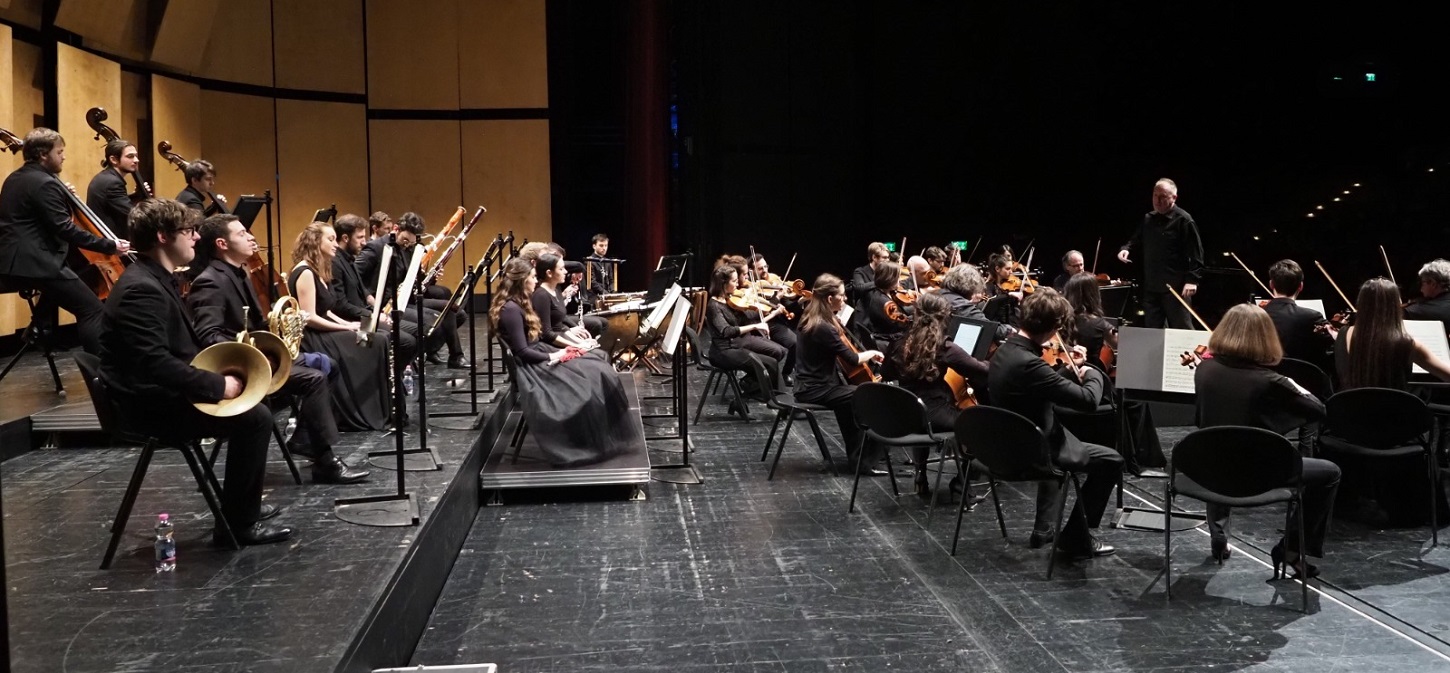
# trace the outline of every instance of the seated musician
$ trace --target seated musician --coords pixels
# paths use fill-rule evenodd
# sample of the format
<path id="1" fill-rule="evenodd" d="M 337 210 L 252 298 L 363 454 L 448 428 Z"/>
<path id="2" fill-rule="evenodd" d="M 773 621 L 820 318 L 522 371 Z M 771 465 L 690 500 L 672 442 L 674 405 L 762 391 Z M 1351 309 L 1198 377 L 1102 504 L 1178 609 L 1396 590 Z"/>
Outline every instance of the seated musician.
<path id="1" fill-rule="evenodd" d="M 756 372 L 750 361 L 755 360 L 762 365 L 766 380 L 754 379 L 755 387 L 763 397 L 784 389 L 780 371 L 781 363 L 788 356 L 784 348 L 769 340 L 769 327 L 756 311 L 731 306 L 730 301 L 738 286 L 739 272 L 734 264 L 721 264 L 712 272 L 709 292 L 711 300 L 707 302 L 705 324 L 711 339 L 709 358 L 711 364 L 722 369 L 751 372 Z"/>
<path id="2" fill-rule="evenodd" d="M 881 262 L 876 265 L 873 289 L 865 294 L 857 305 L 857 309 L 864 314 L 871 335 L 878 349 L 884 351 L 888 344 L 902 337 L 905 333 L 910 322 L 910 311 L 908 306 L 901 304 L 894 295 L 900 288 L 900 266 L 893 262 Z"/>
<path id="3" fill-rule="evenodd" d="M 285 541 L 292 534 L 289 528 L 264 524 L 279 511 L 261 504 L 267 450 L 273 427 L 272 413 L 264 403 L 232 417 L 209 416 L 196 408 L 194 402 L 215 402 L 240 396 L 246 383 L 237 377 L 198 370 L 189 364 L 202 348 L 181 299 L 172 270 L 193 260 L 196 226 L 186 207 L 173 200 L 151 199 L 139 203 L 131 212 L 129 225 L 136 242 L 137 261 L 127 269 L 109 295 L 104 312 L 100 354 L 102 377 L 117 407 L 118 417 L 131 429 L 171 441 L 186 441 L 208 437 L 228 440 L 220 509 L 241 544 L 253 545 Z M 220 530 L 213 540 L 223 543 Z"/>
<path id="4" fill-rule="evenodd" d="M 631 422 L 629 404 L 618 374 L 609 363 L 603 350 L 558 349 L 539 340 L 542 325 L 529 300 L 537 282 L 535 269 L 527 260 L 513 259 L 504 264 L 500 285 L 489 312 L 490 330 L 501 337 L 516 364 L 514 373 L 519 392 L 519 405 L 545 460 L 555 467 L 570 467 L 596 463 L 623 453 L 628 447 L 623 429 Z"/>
<path id="5" fill-rule="evenodd" d="M 989 390 L 992 404 L 1021 414 L 1043 429 L 1056 464 L 1060 469 L 1087 474 L 1056 550 L 1078 560 L 1114 553 L 1115 549 L 1095 538 L 1090 531 L 1098 527 L 1113 488 L 1120 476 L 1123 458 L 1111 448 L 1083 442 L 1056 421 L 1055 405 L 1086 412 L 1096 410 L 1106 379 L 1099 370 L 1083 366 L 1086 362 L 1085 351 L 1078 346 L 1069 351 L 1070 363 L 1057 372 L 1042 357 L 1045 344 L 1072 320 L 1072 309 L 1067 300 L 1051 288 L 1040 288 L 1023 302 L 1018 333 L 1009 338 L 995 353 L 989 365 Z M 1036 520 L 1029 544 L 1035 549 L 1052 542 L 1054 506 L 1057 496 L 1057 483 L 1041 482 L 1038 488 Z"/>
<path id="6" fill-rule="evenodd" d="M 424 231 L 423 219 L 415 213 L 409 212 L 398 217 L 393 254 L 383 296 L 374 298 L 386 305 L 393 303 L 398 286 L 405 280 L 413 251 Z M 356 265 L 365 287 L 376 289 L 384 246 L 389 245 L 389 238 L 383 237 L 368 242 L 356 255 Z M 464 319 L 454 311 L 455 318 L 441 321 L 439 329 L 449 352 L 447 364 L 450 369 L 463 369 L 468 367 L 458 333 L 458 325 Z M 436 322 L 437 312 L 447 308 L 447 299 L 452 295 L 442 288 L 432 286 L 424 289 L 424 319 L 427 325 L 419 325 L 419 330 L 426 330 Z M 438 365 L 445 364 L 437 352 L 443 348 L 436 340 L 424 344 L 428 363 Z M 416 308 L 412 308 L 405 320 L 409 322 L 416 322 Z M 417 282 L 422 283 L 421 276 L 426 270 L 420 268 Z"/>
<path id="7" fill-rule="evenodd" d="M 545 250 L 555 255 L 565 265 L 559 281 L 549 285 L 550 291 L 560 298 L 566 321 L 570 327 L 582 327 L 592 337 L 596 339 L 604 334 L 608 324 L 607 319 L 596 315 L 579 315 L 580 289 L 578 283 L 582 278 L 584 271 L 584 263 L 568 260 L 566 250 L 556 242 L 550 242 L 545 245 Z M 571 283 L 568 279 L 576 272 L 581 278 Z M 540 286 L 546 285 L 541 277 Z M 535 263 L 537 269 L 537 257 Z"/>
<path id="8" fill-rule="evenodd" d="M 34 289 L 40 292 L 35 311 L 37 321 L 48 322 L 58 306 L 75 315 L 82 346 L 87 353 L 97 353 L 100 347 L 103 307 L 96 294 L 66 263 L 71 246 L 108 254 L 126 254 L 131 248 L 126 240 L 110 240 L 81 229 L 72 221 L 71 197 L 66 192 L 67 187 L 57 177 L 65 161 L 65 141 L 56 131 L 38 127 L 26 135 L 23 150 L 24 164 L 9 175 L 0 188 L 0 276 L 9 286 L 19 289 Z"/>
<path id="9" fill-rule="evenodd" d="M 782 288 L 782 279 L 778 276 L 770 273 L 768 262 L 763 255 L 757 254 L 750 261 L 758 292 L 767 302 L 775 304 L 780 309 L 772 312 L 776 315 L 765 320 L 770 329 L 768 338 L 785 349 L 785 357 L 781 364 L 782 376 L 787 387 L 794 384 L 793 376 L 795 364 L 795 348 L 797 341 L 797 332 L 791 324 L 793 318 L 798 319 L 799 299 L 793 296 L 787 296 Z M 789 311 L 790 317 L 785 316 Z"/>
<path id="10" fill-rule="evenodd" d="M 1021 288 L 1021 277 L 1014 274 L 1015 264 L 1009 252 L 993 254 L 988 261 L 987 295 L 988 299 L 983 310 L 988 319 L 1004 324 L 1016 325 L 1020 311 L 1020 305 L 1026 295 Z"/>
<path id="11" fill-rule="evenodd" d="M 208 260 L 193 281 L 186 302 L 192 313 L 199 342 L 205 346 L 235 340 L 241 331 L 268 331 L 266 303 L 257 298 L 244 266 L 257 249 L 256 240 L 235 215 L 218 214 L 207 218 L 200 227 L 197 247 L 202 251 L 195 263 Z M 292 365 L 286 384 L 278 391 L 282 394 L 297 396 L 299 410 L 297 430 L 288 442 L 289 451 L 312 459 L 312 478 L 315 483 L 351 484 L 366 480 L 368 471 L 352 471 L 331 449 L 339 440 L 326 373 L 303 363 L 307 355 L 324 359 L 317 364 L 330 368 L 323 355 L 303 353 Z"/>
<path id="12" fill-rule="evenodd" d="M 946 251 L 937 246 L 930 246 L 923 251 L 922 256 L 929 266 L 928 272 L 919 279 L 922 283 L 921 288 L 935 287 L 940 283 L 932 282 L 932 278 L 938 278 L 946 272 L 946 266 L 948 258 Z"/>
<path id="13" fill-rule="evenodd" d="M 1270 290 L 1273 296 L 1263 307 L 1272 320 L 1285 357 L 1301 360 L 1314 364 L 1327 372 L 1331 370 L 1332 363 L 1329 356 L 1337 332 L 1327 324 L 1323 315 L 1310 308 L 1299 306 L 1295 300 L 1303 288 L 1304 275 L 1301 267 L 1293 260 L 1283 259 L 1271 266 L 1268 272 Z"/>
<path id="14" fill-rule="evenodd" d="M 561 348 L 569 346 L 593 348 L 598 345 L 590 331 L 583 326 L 576 323 L 566 311 L 564 300 L 558 287 L 567 273 L 564 260 L 552 251 L 545 251 L 536 258 L 534 266 L 537 284 L 530 297 L 532 308 L 541 321 L 540 341 Z"/>
<path id="15" fill-rule="evenodd" d="M 1063 292 L 1069 280 L 1074 276 L 1084 272 L 1085 268 L 1085 262 L 1083 254 L 1079 251 L 1075 250 L 1070 250 L 1062 257 L 1062 264 L 1063 272 L 1057 275 L 1053 282 L 1053 288 L 1060 292 Z"/>
<path id="16" fill-rule="evenodd" d="M 1443 259 L 1436 259 L 1424 265 L 1419 271 L 1418 276 L 1421 298 L 1408 304 L 1405 308 L 1405 318 L 1413 320 L 1439 320 L 1450 332 L 1450 261 Z"/>
<path id="17" fill-rule="evenodd" d="M 930 264 L 923 256 L 910 256 L 905 265 L 907 273 L 901 281 L 901 287 L 908 290 L 919 291 L 925 291 L 935 286 L 930 283 L 929 274 L 933 271 Z"/>
<path id="18" fill-rule="evenodd" d="M 140 164 L 136 147 L 131 142 L 123 139 L 117 139 L 106 143 L 101 171 L 88 184 L 86 199 L 88 207 L 104 221 L 119 238 L 129 238 L 128 225 L 129 213 L 134 203 L 149 196 L 144 184 L 138 184 L 135 192 L 129 193 L 126 184 L 126 176 L 135 176 Z"/>
<path id="19" fill-rule="evenodd" d="M 855 350 L 848 333 L 835 317 L 846 304 L 844 283 L 834 275 L 822 274 L 814 282 L 810 297 L 804 299 L 799 329 L 797 379 L 793 394 L 797 400 L 828 407 L 833 411 L 846 448 L 848 464 L 854 466 L 858 460 L 857 454 L 862 448 L 862 436 L 854 418 L 852 402 L 856 384 L 870 378 L 843 380 L 839 367 L 848 367 L 869 377 L 869 369 L 861 366 L 884 361 L 884 354 L 874 349 Z M 874 468 L 881 458 L 878 452 L 859 457 L 863 475 L 886 475 L 885 471 Z"/>
<path id="20" fill-rule="evenodd" d="M 861 301 L 875 286 L 875 267 L 882 262 L 889 261 L 891 254 L 882 242 L 872 242 L 868 247 L 868 263 L 855 269 L 852 274 L 848 288 L 848 300 L 851 305 L 858 305 Z"/>
<path id="21" fill-rule="evenodd" d="M 985 304 L 986 290 L 985 283 L 979 270 L 975 266 L 967 264 L 959 264 L 947 271 L 942 280 L 939 295 L 950 303 L 952 316 L 985 321 L 989 320 L 981 308 Z M 1000 343 L 1016 331 L 1010 324 L 998 323 L 995 340 Z"/>
<path id="22" fill-rule="evenodd" d="M 336 219 L 333 226 L 338 242 L 337 252 L 333 260 L 333 278 L 331 286 L 334 301 L 333 312 L 344 320 L 370 326 L 374 309 L 378 311 L 376 337 L 388 341 L 392 325 L 391 315 L 376 304 L 376 298 L 366 285 L 356 265 L 356 257 L 366 243 L 367 233 L 366 223 L 359 215 L 345 214 Z M 411 319 L 406 315 L 402 321 L 397 357 L 411 363 L 417 355 L 419 329 L 414 312 Z M 443 348 L 442 328 L 428 341 L 433 351 Z M 425 317 L 437 317 L 428 314 L 425 310 Z M 395 258 L 390 264 L 399 263 Z"/>
<path id="23" fill-rule="evenodd" d="M 951 315 L 949 302 L 936 294 L 923 294 L 917 301 L 911 325 L 906 335 L 888 348 L 882 374 L 884 379 L 897 382 L 904 388 L 916 394 L 926 406 L 932 432 L 952 433 L 960 410 L 957 396 L 944 377 L 949 369 L 962 378 L 966 385 L 985 396 L 987 389 L 988 364 L 976 359 L 947 337 L 946 327 Z M 921 496 L 930 496 L 925 468 L 929 449 L 925 446 L 912 448 L 915 466 L 915 492 Z M 963 481 L 959 475 L 954 477 L 950 488 L 954 493 L 960 490 Z M 954 449 L 949 449 L 948 455 L 954 455 Z"/>
<path id="24" fill-rule="evenodd" d="M 388 213 L 381 211 L 377 211 L 368 217 L 369 231 L 368 239 L 369 241 L 379 238 L 386 238 L 388 235 L 396 232 L 396 224 Z"/>
<path id="25" fill-rule="evenodd" d="M 1269 369 L 1283 357 L 1272 320 L 1266 312 L 1253 304 L 1240 304 L 1231 308 L 1214 330 L 1208 344 L 1213 357 L 1204 359 L 1194 372 L 1198 427 L 1209 427 L 1229 425 L 1257 427 L 1281 434 L 1324 417 L 1324 404 L 1288 378 Z M 1330 461 L 1304 457 L 1302 475 L 1306 550 L 1298 549 L 1299 532 L 1292 502 L 1288 510 L 1285 534 L 1274 547 L 1271 554 L 1276 566 L 1287 562 L 1294 576 L 1308 578 L 1317 575 L 1317 569 L 1301 560 L 1302 556 L 1323 557 L 1323 546 L 1340 478 L 1340 469 Z M 1226 526 L 1232 508 L 1211 504 L 1206 507 L 1212 554 L 1219 561 L 1229 556 Z"/>
<path id="26" fill-rule="evenodd" d="M 1426 346 L 1405 332 L 1398 287 L 1386 278 L 1375 278 L 1362 283 L 1355 303 L 1356 311 L 1354 324 L 1344 330 L 1336 340 L 1334 358 L 1339 380 L 1339 390 L 1374 387 L 1404 390 L 1408 388 L 1412 365 L 1418 365 L 1442 381 L 1450 381 L 1450 364 L 1431 353 Z M 1388 516 L 1388 524 L 1394 526 L 1419 526 L 1430 521 L 1430 512 L 1426 507 L 1430 485 L 1422 457 L 1412 455 L 1399 458 L 1383 458 L 1361 464 L 1352 458 L 1334 455 L 1326 446 L 1321 456 L 1338 463 L 1346 474 L 1355 477 L 1367 475 L 1369 484 L 1355 483 L 1361 479 L 1346 481 L 1346 489 L 1372 495 Z M 1442 515 L 1449 514 L 1442 491 L 1434 494 L 1437 507 Z"/>
<path id="27" fill-rule="evenodd" d="M 188 163 L 184 171 L 188 184 L 177 196 L 177 200 L 190 209 L 201 212 L 205 216 L 221 213 L 228 213 L 225 196 L 214 193 L 216 172 L 212 163 L 203 159 L 198 159 Z M 206 203 L 209 198 L 211 203 Z"/>
<path id="28" fill-rule="evenodd" d="M 1118 343 L 1118 327 L 1104 315 L 1100 290 L 1095 275 L 1086 273 L 1078 273 L 1071 277 L 1064 286 L 1063 294 L 1073 308 L 1074 320 L 1069 330 L 1069 341 L 1085 348 L 1088 363 L 1106 372 L 1108 368 L 1102 357 L 1104 346 L 1116 351 Z"/>
<path id="29" fill-rule="evenodd" d="M 585 292 L 581 291 L 585 273 L 583 264 L 575 261 L 566 261 L 567 278 L 561 290 L 561 295 L 565 301 L 565 313 L 569 315 L 579 315 L 584 307 Z"/>

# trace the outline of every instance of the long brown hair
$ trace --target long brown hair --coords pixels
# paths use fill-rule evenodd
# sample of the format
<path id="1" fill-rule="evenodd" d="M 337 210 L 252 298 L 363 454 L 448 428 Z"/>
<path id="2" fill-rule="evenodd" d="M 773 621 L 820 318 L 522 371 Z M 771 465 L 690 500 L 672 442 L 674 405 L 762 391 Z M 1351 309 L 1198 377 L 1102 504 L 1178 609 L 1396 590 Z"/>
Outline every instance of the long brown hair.
<path id="1" fill-rule="evenodd" d="M 831 309 L 828 301 L 830 297 L 839 294 L 844 294 L 844 284 L 840 278 L 827 272 L 817 277 L 813 285 L 811 297 L 802 301 L 802 316 L 798 324 L 799 330 L 803 332 L 811 330 L 819 324 L 824 324 L 834 326 L 836 319 Z"/>
<path id="2" fill-rule="evenodd" d="M 306 262 L 320 280 L 324 283 L 330 283 L 332 279 L 332 263 L 324 260 L 321 251 L 321 243 L 326 232 L 331 232 L 336 235 L 335 231 L 330 224 L 323 222 L 312 222 L 297 237 L 292 254 L 294 262 L 298 264 Z"/>
<path id="3" fill-rule="evenodd" d="M 497 334 L 501 312 L 506 304 L 511 301 L 517 304 L 524 314 L 528 341 L 537 340 L 541 331 L 541 321 L 533 309 L 531 302 L 525 291 L 527 279 L 534 274 L 532 261 L 517 257 L 508 261 L 504 266 L 498 292 L 489 311 L 490 328 Z"/>
<path id="4" fill-rule="evenodd" d="M 951 303 L 936 294 L 921 294 L 917 301 L 912 322 L 905 336 L 893 354 L 893 358 L 904 379 L 919 381 L 929 381 L 937 379 L 941 371 L 937 361 L 938 351 L 944 339 L 946 323 L 950 316 Z"/>
<path id="5" fill-rule="evenodd" d="M 1352 340 L 1345 345 L 1349 347 L 1346 369 L 1340 373 L 1342 389 L 1366 387 L 1402 387 L 1408 376 L 1409 355 L 1413 341 L 1404 330 L 1398 287 L 1387 279 L 1377 278 L 1365 281 L 1361 286 L 1358 294 Z"/>

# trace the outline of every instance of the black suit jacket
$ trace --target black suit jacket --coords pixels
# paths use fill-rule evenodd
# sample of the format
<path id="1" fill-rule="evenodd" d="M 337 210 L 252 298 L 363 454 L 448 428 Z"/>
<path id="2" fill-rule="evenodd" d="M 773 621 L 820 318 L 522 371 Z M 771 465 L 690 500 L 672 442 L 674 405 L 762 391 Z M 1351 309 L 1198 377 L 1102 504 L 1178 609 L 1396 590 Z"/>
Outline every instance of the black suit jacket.
<path id="1" fill-rule="evenodd" d="M 115 167 L 107 167 L 99 172 L 91 181 L 88 187 L 86 200 L 87 206 L 103 220 L 117 236 L 125 239 L 129 238 L 128 217 L 133 205 L 128 194 L 124 178 Z"/>
<path id="2" fill-rule="evenodd" d="M 340 247 L 333 261 L 333 279 L 330 287 L 335 300 L 333 311 L 345 320 L 358 321 L 365 324 L 371 319 L 371 310 L 367 302 L 367 296 L 375 287 L 365 287 L 362 275 L 358 269 L 354 256 Z"/>
<path id="3" fill-rule="evenodd" d="M 246 330 L 266 330 L 266 315 L 269 310 L 255 295 L 250 283 L 237 273 L 237 268 L 220 259 L 213 259 L 194 279 L 186 299 L 200 343 L 205 346 L 236 339 L 238 332 L 242 331 L 245 315 L 248 323 Z"/>
<path id="4" fill-rule="evenodd" d="M 1286 357 L 1307 361 L 1324 368 L 1329 362 L 1329 350 L 1334 338 L 1327 333 L 1316 333 L 1314 327 L 1326 321 L 1323 316 L 1316 310 L 1298 306 L 1292 298 L 1279 297 L 1271 299 L 1263 308 L 1273 321 Z"/>
<path id="5" fill-rule="evenodd" d="M 389 237 L 380 237 L 369 241 L 359 253 L 356 260 L 357 269 L 368 292 L 376 288 L 381 265 L 384 246 L 389 245 Z M 375 296 L 375 301 L 385 304 L 390 300 L 398 285 L 405 278 L 408 256 L 395 244 L 389 266 L 389 271 L 383 296 Z"/>
<path id="6" fill-rule="evenodd" d="M 1423 299 L 1411 304 L 1405 308 L 1405 319 L 1422 320 L 1440 320 L 1450 332 L 1450 291 L 1439 295 L 1432 299 Z"/>
<path id="7" fill-rule="evenodd" d="M 854 304 L 859 302 L 871 291 L 875 289 L 874 268 L 869 264 L 856 268 L 853 272 L 847 288 L 848 300 Z"/>
<path id="8" fill-rule="evenodd" d="M 77 278 L 76 274 L 64 264 L 71 245 L 100 252 L 113 253 L 117 250 L 113 241 L 95 236 L 77 227 L 72 220 L 70 199 L 63 184 L 36 162 L 28 162 L 7 177 L 0 189 L 0 274 L 32 278 Z"/>
<path id="9" fill-rule="evenodd" d="M 1054 406 L 1091 413 L 1096 410 L 1105 385 L 1101 372 L 1091 368 L 1085 369 L 1085 379 L 1081 384 L 1066 367 L 1060 373 L 1042 359 L 1042 347 L 1020 334 L 1013 334 L 996 351 L 989 364 L 988 385 L 992 405 L 1013 411 L 1029 419 L 1043 430 L 1059 463 L 1080 464 L 1085 463 L 1082 442 L 1057 422 Z"/>
<path id="10" fill-rule="evenodd" d="M 1277 433 L 1283 433 L 1325 417 L 1325 405 L 1312 395 L 1301 393 L 1287 377 L 1251 362 L 1231 357 L 1217 356 L 1205 359 L 1195 372 L 1195 385 L 1197 412 L 1197 425 L 1201 427 L 1236 425 L 1264 428 Z"/>
<path id="11" fill-rule="evenodd" d="M 205 212 L 205 196 L 199 191 L 189 185 L 177 195 L 175 200 L 192 209 Z"/>
<path id="12" fill-rule="evenodd" d="M 105 303 L 100 357 L 103 377 L 118 400 L 123 397 L 157 398 L 177 402 L 195 401 L 216 402 L 222 399 L 225 389 L 224 376 L 191 367 L 189 363 L 200 350 L 201 343 L 189 317 L 172 273 L 148 257 L 142 256 L 123 273 Z"/>

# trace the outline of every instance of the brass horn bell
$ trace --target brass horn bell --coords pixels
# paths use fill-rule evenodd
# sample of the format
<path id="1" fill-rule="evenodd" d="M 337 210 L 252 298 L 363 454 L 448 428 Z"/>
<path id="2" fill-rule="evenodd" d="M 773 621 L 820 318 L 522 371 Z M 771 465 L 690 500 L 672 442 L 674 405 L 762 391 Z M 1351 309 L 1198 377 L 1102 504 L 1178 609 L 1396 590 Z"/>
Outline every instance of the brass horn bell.
<path id="1" fill-rule="evenodd" d="M 235 375 L 243 381 L 244 391 L 236 398 L 214 402 L 197 402 L 193 405 L 204 413 L 218 417 L 231 417 L 247 412 L 266 396 L 272 379 L 272 368 L 262 351 L 248 343 L 230 341 L 212 345 L 199 353 L 191 362 L 192 367 L 222 375 Z"/>
<path id="2" fill-rule="evenodd" d="M 269 364 L 271 374 L 270 385 L 265 393 L 269 395 L 278 391 L 288 380 L 293 360 L 290 350 L 282 338 L 272 332 L 261 330 L 255 330 L 248 333 L 247 337 L 252 345 L 263 354 Z"/>

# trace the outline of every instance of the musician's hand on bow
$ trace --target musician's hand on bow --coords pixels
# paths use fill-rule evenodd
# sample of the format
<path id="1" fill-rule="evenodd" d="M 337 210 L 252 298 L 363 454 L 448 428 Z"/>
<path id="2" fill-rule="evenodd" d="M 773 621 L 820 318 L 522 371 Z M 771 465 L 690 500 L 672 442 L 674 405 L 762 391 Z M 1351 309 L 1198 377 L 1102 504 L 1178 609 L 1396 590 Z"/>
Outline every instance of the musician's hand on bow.
<path id="1" fill-rule="evenodd" d="M 860 362 L 864 363 L 868 361 L 875 363 L 879 363 L 884 362 L 885 356 L 881 351 L 875 350 L 866 350 L 860 352 L 861 359 Z"/>
<path id="2" fill-rule="evenodd" d="M 122 239 L 117 239 L 116 242 L 117 254 L 123 255 L 128 253 L 132 250 L 129 241 Z"/>
<path id="3" fill-rule="evenodd" d="M 1181 294 L 1186 299 L 1191 297 L 1196 294 L 1197 289 L 1197 285 L 1193 283 L 1184 283 Z"/>
<path id="4" fill-rule="evenodd" d="M 1131 264 L 1129 256 L 1129 251 L 1125 249 L 1126 250 L 1120 250 L 1117 255 L 1117 259 L 1121 262 L 1125 264 Z"/>

